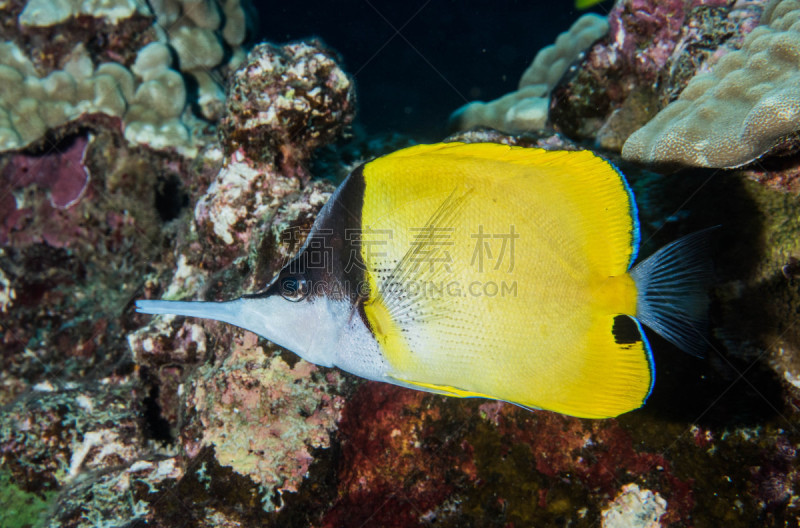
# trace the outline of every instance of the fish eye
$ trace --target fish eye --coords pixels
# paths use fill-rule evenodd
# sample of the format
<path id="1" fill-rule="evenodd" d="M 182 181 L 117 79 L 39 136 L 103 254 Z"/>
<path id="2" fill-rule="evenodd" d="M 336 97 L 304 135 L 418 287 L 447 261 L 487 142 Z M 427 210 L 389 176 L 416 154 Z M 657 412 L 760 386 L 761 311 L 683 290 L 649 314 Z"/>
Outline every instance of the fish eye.
<path id="1" fill-rule="evenodd" d="M 279 284 L 279 288 L 281 296 L 288 301 L 295 302 L 302 300 L 308 295 L 309 291 L 308 283 L 305 278 L 298 276 L 287 276 L 280 279 Z"/>

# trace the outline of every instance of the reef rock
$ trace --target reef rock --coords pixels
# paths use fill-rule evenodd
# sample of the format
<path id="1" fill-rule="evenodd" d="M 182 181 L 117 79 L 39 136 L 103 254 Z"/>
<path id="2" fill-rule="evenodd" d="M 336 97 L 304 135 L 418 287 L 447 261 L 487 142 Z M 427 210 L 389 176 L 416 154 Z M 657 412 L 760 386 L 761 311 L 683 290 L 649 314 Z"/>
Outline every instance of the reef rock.
<path id="1" fill-rule="evenodd" d="M 242 44 L 246 35 L 244 8 L 238 0 L 223 2 L 172 1 L 147 4 L 125 0 L 113 2 L 89 2 L 62 0 L 54 3 L 30 0 L 26 3 L 3 3 L 0 10 L 4 17 L 18 16 L 19 25 L 7 32 L 10 39 L 0 43 L 0 80 L 6 88 L 0 95 L 0 151 L 30 148 L 42 150 L 52 146 L 52 138 L 70 134 L 75 125 L 97 124 L 97 114 L 116 119 L 99 121 L 123 129 L 126 140 L 157 150 L 173 150 L 192 158 L 213 139 L 209 126 L 219 120 L 225 95 L 223 90 L 226 74 L 243 59 Z M 196 86 L 198 98 L 195 105 L 187 106 L 187 85 Z M 108 48 L 97 49 L 97 41 L 108 42 Z"/>
<path id="2" fill-rule="evenodd" d="M 775 1 L 763 15 L 761 23 L 748 34 L 740 48 L 725 55 L 705 73 L 701 73 L 692 78 L 676 100 L 670 103 L 643 127 L 631 135 L 624 144 L 622 154 L 624 158 L 640 162 L 659 163 L 668 162 L 694 166 L 728 168 L 744 165 L 773 149 L 790 135 L 800 130 L 800 3 L 796 0 Z"/>
<path id="3" fill-rule="evenodd" d="M 158 273 L 148 282 L 145 295 L 177 299 L 202 298 L 233 298 L 262 288 L 303 240 L 316 214 L 331 194 L 332 186 L 324 181 L 311 181 L 306 165 L 314 149 L 336 139 L 347 129 L 355 110 L 353 83 L 319 41 L 308 41 L 279 46 L 264 44 L 255 47 L 233 76 L 220 129 L 220 145 L 206 149 L 202 156 L 203 175 L 194 195 L 195 206 L 184 240 L 166 257 Z M 328 447 L 343 404 L 340 373 L 322 371 L 306 362 L 292 357 L 289 365 L 273 347 L 263 347 L 254 334 L 219 323 L 166 316 L 154 318 L 127 337 L 136 362 L 146 368 L 146 383 L 158 389 L 158 401 L 169 430 L 179 439 L 190 465 L 202 464 L 215 481 L 229 471 L 242 486 L 259 496 L 261 514 L 282 508 L 285 493 L 298 491 L 315 458 L 312 452 Z M 206 479 L 205 473 L 189 477 Z"/>
<path id="4" fill-rule="evenodd" d="M 632 483 L 622 487 L 621 491 L 607 509 L 602 512 L 602 528 L 658 528 L 662 525 L 657 521 L 666 512 L 667 502 L 656 493 L 640 489 L 638 485 Z"/>
<path id="5" fill-rule="evenodd" d="M 227 103 L 227 110 L 221 126 L 226 154 L 241 148 L 249 158 L 258 159 L 273 157 L 275 152 L 279 153 L 278 164 L 289 166 L 297 159 L 308 159 L 308 152 L 334 140 L 352 123 L 355 107 L 355 93 L 353 80 L 338 66 L 336 56 L 316 39 L 277 46 L 267 43 L 258 45 L 249 53 L 246 63 L 234 73 Z M 300 145 L 306 152 L 290 153 L 287 148 Z"/>

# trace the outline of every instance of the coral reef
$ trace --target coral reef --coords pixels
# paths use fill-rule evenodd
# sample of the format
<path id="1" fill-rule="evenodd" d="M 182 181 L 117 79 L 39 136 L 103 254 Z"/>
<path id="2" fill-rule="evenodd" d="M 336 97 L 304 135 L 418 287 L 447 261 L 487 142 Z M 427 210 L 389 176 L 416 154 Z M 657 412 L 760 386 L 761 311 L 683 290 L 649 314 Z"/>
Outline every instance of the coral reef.
<path id="1" fill-rule="evenodd" d="M 0 479 L 9 479 L 12 474 L 20 489 L 3 486 L 4 502 L 14 496 L 28 495 L 26 508 L 2 513 L 1 519 L 23 521 L 20 517 L 37 518 L 36 525 L 40 525 L 45 512 L 57 526 L 92 527 L 111 519 L 136 519 L 144 516 L 148 510 L 147 504 L 134 496 L 138 487 L 150 488 L 168 478 L 177 479 L 181 473 L 172 459 L 146 452 L 137 405 L 130 404 L 137 401 L 135 384 L 106 378 L 96 385 L 63 384 L 59 386 L 46 382 L 38 383 L 30 394 L 17 400 L 0 417 L 0 450 L 3 466 Z"/>
<path id="2" fill-rule="evenodd" d="M 797 325 L 800 245 L 797 160 L 790 140 L 746 169 L 716 173 L 694 168 L 668 175 L 650 172 L 612 156 L 627 176 L 639 203 L 644 256 L 681 235 L 711 225 L 723 225 L 713 246 L 719 279 L 712 292 L 712 327 L 706 359 L 689 358 L 653 337 L 657 381 L 646 407 L 613 420 L 587 421 L 480 399 L 455 399 L 357 379 L 334 369 L 317 368 L 247 332 L 218 322 L 133 314 L 133 298 L 226 299 L 261 289 L 297 250 L 334 185 L 316 177 L 345 173 L 361 160 L 405 145 L 406 139 L 366 140 L 313 165 L 314 150 L 347 134 L 355 108 L 354 84 L 333 53 L 316 40 L 254 47 L 247 57 L 240 48 L 247 31 L 239 1 L 92 2 L 1 1 L 5 42 L 0 45 L 1 98 L 16 98 L 0 117 L 4 146 L 0 151 L 0 340 L 0 525 L 70 527 L 119 526 L 620 526 L 793 526 L 800 510 L 800 330 Z M 628 135 L 676 99 L 696 74 L 716 75 L 715 68 L 773 26 L 758 26 L 764 1 L 623 0 L 610 13 L 610 36 L 592 46 L 554 89 L 549 114 L 564 135 L 536 132 L 513 137 L 488 129 L 463 131 L 452 139 L 574 150 L 582 138 L 619 150 Z M 775 21 L 789 4 L 782 0 L 763 17 Z M 230 78 L 227 96 L 219 87 Z"/>
<path id="3" fill-rule="evenodd" d="M 240 2 L 160 2 L 148 4 L 60 2 L 49 13 L 41 1 L 5 4 L 0 8 L 20 21 L 0 46 L 3 79 L 0 172 L 5 191 L 0 198 L 0 293 L 3 341 L 0 429 L 0 472 L 19 485 L 4 491 L 3 499 L 29 503 L 8 519 L 32 518 L 46 514 L 52 526 L 121 526 L 136 520 L 149 522 L 172 517 L 170 488 L 182 482 L 206 481 L 202 467 L 252 488 L 261 513 L 280 507 L 280 496 L 299 487 L 317 451 L 327 447 L 342 405 L 338 374 L 321 372 L 306 363 L 285 362 L 271 349 L 265 351 L 250 334 L 211 331 L 193 322 L 157 319 L 148 323 L 130 312 L 135 295 L 234 295 L 262 287 L 302 239 L 284 244 L 284 232 L 307 228 L 333 188 L 329 182 L 310 182 L 306 166 L 312 150 L 339 137 L 351 121 L 355 107 L 353 85 L 319 41 L 260 47 L 261 71 L 238 72 L 227 107 L 224 80 L 245 57 L 241 49 L 247 30 Z M 242 245 L 227 245 L 214 231 L 214 224 L 228 225 Z M 235 120 L 253 109 L 264 113 L 256 125 Z M 246 150 L 229 143 L 259 129 Z M 58 33 L 61 46 L 49 47 L 39 36 Z M 220 519 L 232 513 L 219 503 L 210 518 Z M 216 128 L 224 113 L 228 118 L 219 143 Z M 231 344 L 231 356 L 216 356 L 224 342 Z M 233 179 L 221 167 L 238 175 L 226 195 L 221 189 Z M 262 87 L 274 88 L 270 102 L 261 96 Z M 99 49 L 93 31 L 105 38 L 106 47 Z M 229 212 L 239 215 L 230 225 L 223 222 Z M 256 439 L 251 451 L 238 440 Z"/>
<path id="4" fill-rule="evenodd" d="M 220 125 L 223 152 L 226 156 L 221 169 L 205 196 L 199 200 L 195 209 L 195 219 L 201 232 L 212 233 L 227 245 L 247 245 L 254 229 L 263 230 L 256 224 L 274 213 L 281 201 L 307 183 L 309 176 L 304 165 L 310 151 L 333 140 L 351 123 L 355 107 L 354 85 L 336 63 L 334 56 L 317 41 L 293 43 L 280 47 L 262 43 L 251 51 L 245 64 L 234 75 L 226 113 Z M 319 194 L 314 200 L 321 205 L 326 200 Z"/>
<path id="5" fill-rule="evenodd" d="M 762 23 L 746 36 L 740 49 L 723 56 L 708 72 L 696 75 L 681 92 L 679 98 L 668 105 L 643 127 L 631 135 L 623 145 L 622 154 L 625 159 L 643 162 L 670 162 L 703 167 L 734 167 L 746 164 L 773 148 L 786 136 L 800 129 L 800 3 L 795 0 L 784 0 L 775 3 L 763 16 Z"/>
<path id="6" fill-rule="evenodd" d="M 543 78 L 538 58 L 520 82 L 521 89 L 489 104 L 470 103 L 452 116 L 466 128 L 484 124 L 516 135 L 548 124 L 575 141 L 589 141 L 602 148 L 622 152 L 624 159 L 640 162 L 720 168 L 737 168 L 769 155 L 767 168 L 751 166 L 751 177 L 783 190 L 796 190 L 800 164 L 797 159 L 800 116 L 797 90 L 800 61 L 797 47 L 799 6 L 795 0 L 768 1 L 764 0 L 678 0 L 660 3 L 649 0 L 620 0 L 608 14 L 607 34 L 581 53 L 569 69 L 553 68 L 543 85 L 527 83 L 532 78 Z M 522 119 L 520 126 L 510 124 L 516 116 L 526 115 L 538 115 L 535 125 Z M 549 94 L 549 98 L 533 104 L 527 97 Z M 524 111 L 514 111 L 518 103 Z"/>
<path id="7" fill-rule="evenodd" d="M 234 337 L 230 355 L 219 364 L 209 363 L 201 367 L 193 379 L 191 392 L 186 399 L 186 412 L 194 415 L 183 429 L 184 449 L 189 457 L 196 457 L 205 446 L 213 446 L 217 462 L 249 478 L 263 490 L 262 501 L 266 511 L 282 507 L 280 497 L 283 493 L 297 491 L 313 460 L 312 449 L 330 447 L 329 432 L 335 429 L 344 400 L 336 394 L 342 377 L 336 372 L 325 373 L 305 361 L 299 361 L 291 368 L 278 354 L 269 359 L 255 334 L 248 334 Z"/>
<path id="8" fill-rule="evenodd" d="M 224 99 L 223 78 L 244 56 L 241 46 L 246 34 L 244 11 L 240 2 L 158 2 L 152 8 L 137 2 L 85 2 L 65 0 L 54 3 L 29 0 L 18 13 L 19 29 L 10 32 L 13 39 L 0 43 L 0 78 L 8 88 L 0 97 L 0 152 L 28 147 L 46 148 L 53 144 L 49 138 L 68 125 L 90 121 L 97 114 L 114 118 L 108 125 L 123 128 L 126 140 L 158 150 L 173 149 L 191 158 L 212 140 L 207 127 L 219 119 Z M 68 31 L 58 31 L 90 21 L 115 44 L 99 61 L 91 48 L 92 31 L 75 31 L 72 42 L 60 42 L 58 47 L 43 44 L 36 36 L 52 32 L 67 35 Z M 143 33 L 115 31 L 113 27 L 128 25 L 133 21 L 142 26 Z M 198 97 L 195 105 L 187 105 L 186 93 L 190 86 L 196 86 Z M 21 6 L 3 6 L 4 14 L 15 15 Z M 178 60 L 173 65 L 173 52 Z"/>
<path id="9" fill-rule="evenodd" d="M 354 105 L 353 83 L 337 65 L 332 54 L 317 40 L 278 46 L 263 44 L 255 47 L 234 75 L 220 129 L 220 145 L 204 150 L 202 166 L 218 168 L 194 194 L 195 208 L 187 235 L 145 287 L 146 296 L 231 298 L 263 287 L 301 243 L 315 215 L 333 191 L 330 183 L 310 180 L 306 164 L 313 150 L 339 136 L 353 119 Z M 259 345 L 255 335 L 212 322 L 188 321 L 182 318 L 159 317 L 127 336 L 136 363 L 145 368 L 147 382 L 158 388 L 157 401 L 171 435 L 177 437 L 191 467 L 202 461 L 218 472 L 233 471 L 241 485 L 254 490 L 263 513 L 282 509 L 285 493 L 298 491 L 313 459 L 312 451 L 327 448 L 343 403 L 340 394 L 343 383 L 339 373 L 324 371 L 291 357 L 291 366 L 275 351 Z M 218 357 L 218 346 L 230 352 Z M 177 266 L 169 279 L 170 265 Z"/>
<path id="10" fill-rule="evenodd" d="M 662 525 L 657 521 L 666 512 L 667 504 L 664 499 L 648 490 L 641 490 L 637 484 L 633 483 L 622 487 L 621 491 L 607 509 L 602 512 L 602 528 L 658 528 Z"/>
<path id="11" fill-rule="evenodd" d="M 348 402 L 339 428 L 342 450 L 338 479 L 339 498 L 323 517 L 322 526 L 340 526 L 344 524 L 370 522 L 384 526 L 414 526 L 426 520 L 434 522 L 443 515 L 438 511 L 442 504 L 452 499 L 458 488 L 472 485 L 477 478 L 470 447 L 461 442 L 461 438 L 446 431 L 448 420 L 446 413 L 425 394 L 374 383 L 368 383 L 361 386 Z M 376 504 L 383 504 L 379 510 L 375 511 Z"/>
<path id="12" fill-rule="evenodd" d="M 296 160 L 308 157 L 302 153 L 293 154 L 285 150 L 295 145 L 301 145 L 306 149 L 314 149 L 335 140 L 352 122 L 355 103 L 355 93 L 353 82 L 338 65 L 336 56 L 317 40 L 291 43 L 281 47 L 266 43 L 258 45 L 250 52 L 246 64 L 234 73 L 232 89 L 227 100 L 227 112 L 220 126 L 227 155 L 240 148 L 250 159 L 273 158 L 278 151 L 280 157 L 276 162 L 286 171 Z"/>
<path id="13" fill-rule="evenodd" d="M 555 128 L 573 138 L 594 140 L 601 147 L 618 151 L 631 133 L 651 119 L 659 109 L 677 96 L 689 80 L 722 45 L 738 45 L 740 37 L 756 26 L 763 2 L 740 2 L 741 6 L 731 6 L 729 1 L 679 0 L 660 2 L 645 0 L 625 0 L 617 3 L 608 16 L 610 29 L 608 35 L 589 50 L 582 59 L 554 90 L 550 112 L 550 118 Z"/>
<path id="14" fill-rule="evenodd" d="M 58 149 L 46 154 L 9 153 L 0 159 L 0 175 L 6 184 L 0 214 L 4 247 L 0 255 L 4 296 L 2 329 L 3 337 L 0 401 L 7 403 L 47 375 L 66 381 L 78 381 L 96 369 L 99 374 L 124 370 L 127 345 L 124 336 L 130 322 L 120 314 L 137 289 L 149 263 L 161 250 L 155 242 L 160 235 L 159 185 L 169 178 L 180 179 L 187 167 L 179 161 L 165 169 L 163 158 L 137 148 L 130 149 L 118 133 L 98 129 L 96 135 L 81 134 L 60 143 Z"/>
<path id="15" fill-rule="evenodd" d="M 568 31 L 559 35 L 554 44 L 539 51 L 531 64 L 521 77 L 518 90 L 489 103 L 477 102 L 469 103 L 455 111 L 450 118 L 452 126 L 459 130 L 467 130 L 478 126 L 489 127 L 510 134 L 516 134 L 543 129 L 546 125 L 551 91 L 576 58 L 593 43 L 608 32 L 608 24 L 605 18 L 594 14 L 586 14 L 577 20 Z"/>

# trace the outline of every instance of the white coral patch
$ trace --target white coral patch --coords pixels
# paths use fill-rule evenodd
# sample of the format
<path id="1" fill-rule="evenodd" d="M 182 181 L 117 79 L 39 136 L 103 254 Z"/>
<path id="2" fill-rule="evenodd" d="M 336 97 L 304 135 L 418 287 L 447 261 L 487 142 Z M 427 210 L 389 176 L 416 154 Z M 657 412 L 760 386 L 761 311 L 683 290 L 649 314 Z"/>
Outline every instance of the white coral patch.
<path id="1" fill-rule="evenodd" d="M 199 290 L 205 282 L 205 272 L 189 263 L 186 255 L 181 254 L 178 259 L 177 267 L 174 273 L 172 280 L 164 294 L 164 299 L 169 299 L 182 298 L 186 292 L 194 292 Z"/>
<path id="2" fill-rule="evenodd" d="M 1 268 L 0 271 L 0 312 L 6 313 L 16 298 L 16 293 L 12 286 L 11 282 Z"/>
<path id="3" fill-rule="evenodd" d="M 784 371 L 784 377 L 786 381 L 795 387 L 799 389 L 800 389 L 800 375 L 795 375 L 790 372 L 788 370 Z"/>
<path id="4" fill-rule="evenodd" d="M 120 458 L 127 461 L 136 455 L 134 446 L 124 444 L 119 436 L 118 432 L 110 429 L 104 429 L 96 431 L 90 431 L 84 434 L 80 444 L 73 446 L 67 480 L 73 480 L 82 470 L 86 465 L 95 468 L 100 467 L 110 457 Z M 100 449 L 95 452 L 91 451 L 96 447 Z"/>
<path id="5" fill-rule="evenodd" d="M 20 25 L 30 27 L 45 27 L 64 22 L 75 16 L 84 15 L 103 19 L 113 24 L 122 19 L 132 16 L 140 6 L 138 2 L 130 0 L 29 0 L 19 17 Z"/>
<path id="6" fill-rule="evenodd" d="M 602 513 L 602 528 L 657 528 L 661 526 L 659 519 L 667 510 L 667 502 L 657 493 L 645 489 L 641 489 L 634 483 L 623 486 L 620 492 Z"/>
<path id="7" fill-rule="evenodd" d="M 198 223 L 202 223 L 206 219 L 211 222 L 214 233 L 228 245 L 234 244 L 233 226 L 248 215 L 246 204 L 236 203 L 245 193 L 260 174 L 256 169 L 234 156 L 234 160 L 226 164 L 220 171 L 215 181 L 210 185 L 207 193 L 198 203 L 195 209 L 195 218 Z"/>

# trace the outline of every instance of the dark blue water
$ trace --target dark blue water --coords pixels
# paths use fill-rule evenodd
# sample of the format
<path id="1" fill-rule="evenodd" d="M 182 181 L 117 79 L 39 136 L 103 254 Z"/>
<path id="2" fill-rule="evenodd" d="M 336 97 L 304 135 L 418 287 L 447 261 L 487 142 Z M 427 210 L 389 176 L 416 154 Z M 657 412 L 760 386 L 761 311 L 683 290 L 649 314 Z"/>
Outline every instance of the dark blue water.
<path id="1" fill-rule="evenodd" d="M 450 0 L 409 0 L 400 2 L 372 0 L 347 1 L 314 0 L 301 2 L 261 5 L 260 22 L 256 40 L 266 40 L 276 43 L 317 36 L 342 55 L 345 70 L 355 76 L 359 101 L 359 122 L 369 134 L 396 133 L 410 134 L 420 141 L 435 141 L 445 134 L 447 118 L 453 110 L 472 100 L 490 100 L 516 89 L 518 80 L 539 49 L 552 43 L 558 34 L 566 30 L 582 12 L 575 11 L 572 0 L 558 1 L 469 2 Z M 613 3 L 606 1 L 594 7 L 594 12 L 605 13 Z"/>

